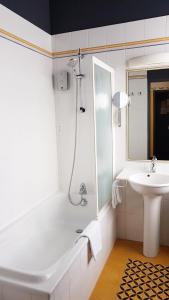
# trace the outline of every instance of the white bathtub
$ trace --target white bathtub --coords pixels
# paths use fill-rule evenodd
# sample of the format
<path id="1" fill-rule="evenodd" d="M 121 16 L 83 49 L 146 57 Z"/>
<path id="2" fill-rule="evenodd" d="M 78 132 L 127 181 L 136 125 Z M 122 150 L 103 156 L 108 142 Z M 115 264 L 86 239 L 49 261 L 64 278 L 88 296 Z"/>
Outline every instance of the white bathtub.
<path id="1" fill-rule="evenodd" d="M 64 275 L 67 270 L 70 266 L 75 258 L 87 242 L 87 239 L 80 239 L 77 244 L 75 241 L 78 235 L 76 232 L 77 229 L 84 229 L 94 217 L 94 209 L 91 204 L 97 202 L 92 200 L 93 196 L 88 196 L 89 205 L 85 207 L 75 207 L 70 204 L 64 195 L 59 194 L 55 197 L 44 201 L 35 208 L 28 214 L 12 225 L 0 232 L 0 283 L 9 283 L 16 286 L 20 286 L 34 291 L 38 291 L 50 294 L 54 288 Z"/>

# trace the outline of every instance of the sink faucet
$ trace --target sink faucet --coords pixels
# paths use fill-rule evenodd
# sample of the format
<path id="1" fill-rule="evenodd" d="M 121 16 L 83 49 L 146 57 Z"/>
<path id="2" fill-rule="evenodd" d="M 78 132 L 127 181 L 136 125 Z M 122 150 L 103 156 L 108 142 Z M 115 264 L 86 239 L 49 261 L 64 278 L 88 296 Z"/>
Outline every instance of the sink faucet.
<path id="1" fill-rule="evenodd" d="M 81 183 L 79 193 L 81 196 L 81 200 L 80 205 L 82 206 L 86 206 L 88 202 L 84 196 L 85 195 L 87 195 L 87 189 L 85 184 L 83 183 Z"/>
<path id="2" fill-rule="evenodd" d="M 154 155 L 151 161 L 150 171 L 151 173 L 155 173 L 156 172 L 157 160 L 157 159 Z"/>

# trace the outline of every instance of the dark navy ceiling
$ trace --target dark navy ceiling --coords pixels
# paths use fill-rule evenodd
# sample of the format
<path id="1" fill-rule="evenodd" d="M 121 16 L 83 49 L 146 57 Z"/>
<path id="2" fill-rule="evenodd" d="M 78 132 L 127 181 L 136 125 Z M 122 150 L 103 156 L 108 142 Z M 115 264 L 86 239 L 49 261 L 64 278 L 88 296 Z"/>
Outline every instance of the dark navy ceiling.
<path id="1" fill-rule="evenodd" d="M 107 25 L 137 20 L 165 15 L 169 15 L 169 0 L 0 0 L 0 3 L 4 5 L 18 14 L 31 22 L 45 31 L 53 34 L 85 29 Z"/>
<path id="2" fill-rule="evenodd" d="M 153 17 L 165 15 L 169 14 L 169 0 L 74 0 L 60 1 L 54 0 L 51 2 L 52 26 L 52 33 L 55 33 L 71 31 L 114 24 L 136 20 Z"/>
<path id="3" fill-rule="evenodd" d="M 0 0 L 0 3 L 16 13 L 40 28 L 49 33 L 51 33 L 51 26 L 50 9 L 50 5 L 49 0 Z"/>

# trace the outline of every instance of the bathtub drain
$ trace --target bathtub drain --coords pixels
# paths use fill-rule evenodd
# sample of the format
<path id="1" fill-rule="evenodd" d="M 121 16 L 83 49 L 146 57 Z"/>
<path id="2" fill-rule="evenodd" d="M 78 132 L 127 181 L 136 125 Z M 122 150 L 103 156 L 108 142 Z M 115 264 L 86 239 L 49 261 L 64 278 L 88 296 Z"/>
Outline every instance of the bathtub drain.
<path id="1" fill-rule="evenodd" d="M 77 228 L 76 233 L 80 233 L 79 234 L 83 232 L 83 230 L 82 229 L 78 229 Z"/>

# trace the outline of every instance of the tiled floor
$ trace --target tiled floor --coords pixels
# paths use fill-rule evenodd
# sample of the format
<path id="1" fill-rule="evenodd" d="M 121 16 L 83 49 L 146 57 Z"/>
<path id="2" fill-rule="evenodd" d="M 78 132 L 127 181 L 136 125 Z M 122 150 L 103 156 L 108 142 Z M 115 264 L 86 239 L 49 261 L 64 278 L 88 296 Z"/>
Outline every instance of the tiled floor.
<path id="1" fill-rule="evenodd" d="M 135 242 L 131 241 L 122 240 L 118 240 L 115 245 L 107 262 L 101 275 L 91 296 L 90 300 L 116 300 L 116 295 L 119 290 L 119 286 L 121 282 L 121 278 L 127 262 L 129 258 L 137 260 L 146 261 L 151 262 L 155 264 L 169 265 L 169 247 L 161 247 L 158 256 L 155 258 L 147 258 L 142 255 L 142 243 Z"/>

